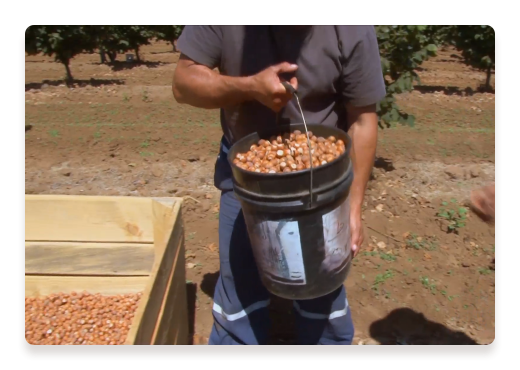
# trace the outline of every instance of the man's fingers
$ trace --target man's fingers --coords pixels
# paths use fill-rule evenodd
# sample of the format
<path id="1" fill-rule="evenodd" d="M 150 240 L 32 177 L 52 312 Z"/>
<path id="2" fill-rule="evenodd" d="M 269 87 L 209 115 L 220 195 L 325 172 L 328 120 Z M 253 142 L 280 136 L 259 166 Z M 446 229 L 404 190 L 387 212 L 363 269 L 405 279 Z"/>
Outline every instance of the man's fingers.
<path id="1" fill-rule="evenodd" d="M 359 247 L 355 244 L 353 244 L 351 250 L 352 248 L 352 251 L 354 255 L 354 257 L 356 256 L 359 250 Z"/>
<path id="2" fill-rule="evenodd" d="M 292 85 L 295 90 L 298 90 L 298 82 L 296 77 L 294 77 L 289 81 L 291 85 Z"/>
<path id="3" fill-rule="evenodd" d="M 274 72 L 277 74 L 294 72 L 295 71 L 299 68 L 298 67 L 296 64 L 291 64 L 287 62 L 283 62 L 272 67 Z"/>

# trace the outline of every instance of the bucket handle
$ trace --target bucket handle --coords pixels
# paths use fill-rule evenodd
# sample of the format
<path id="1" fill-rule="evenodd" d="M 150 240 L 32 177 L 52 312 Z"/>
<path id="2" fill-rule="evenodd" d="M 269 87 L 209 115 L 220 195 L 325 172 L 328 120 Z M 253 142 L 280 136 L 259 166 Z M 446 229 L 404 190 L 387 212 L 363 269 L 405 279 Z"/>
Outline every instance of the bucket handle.
<path id="1" fill-rule="evenodd" d="M 310 184 L 309 188 L 310 198 L 310 202 L 309 207 L 312 208 L 313 196 L 313 173 L 314 167 L 312 159 L 313 150 L 311 147 L 310 140 L 307 127 L 306 122 L 300 102 L 297 91 L 291 84 L 286 81 L 281 81 L 282 86 L 283 85 L 287 92 L 291 93 L 296 99 L 297 104 L 299 108 L 302 118 L 306 134 L 307 141 L 310 154 Z"/>

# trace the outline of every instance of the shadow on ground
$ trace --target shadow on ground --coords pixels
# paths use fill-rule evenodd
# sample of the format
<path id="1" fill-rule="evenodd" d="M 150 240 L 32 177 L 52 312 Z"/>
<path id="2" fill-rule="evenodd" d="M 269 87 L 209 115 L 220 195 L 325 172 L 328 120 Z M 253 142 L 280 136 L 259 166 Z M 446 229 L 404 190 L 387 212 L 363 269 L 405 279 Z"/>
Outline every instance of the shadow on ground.
<path id="1" fill-rule="evenodd" d="M 79 80 L 75 79 L 71 82 L 67 83 L 68 82 L 62 79 L 58 80 L 45 80 L 40 83 L 25 83 L 25 92 L 32 89 L 37 90 L 42 89 L 42 87 L 51 86 L 55 86 L 66 85 L 72 87 L 96 86 L 107 85 L 122 85 L 125 83 L 124 80 L 116 79 L 94 79 L 92 78 L 88 80 Z"/>
<path id="2" fill-rule="evenodd" d="M 453 86 L 416 85 L 418 86 L 414 86 L 414 90 L 418 91 L 423 94 L 426 94 L 438 92 L 442 92 L 446 95 L 472 96 L 476 93 L 490 93 L 494 94 L 495 90 L 491 88 L 486 88 L 483 84 L 476 90 L 470 87 L 467 87 L 463 89 Z"/>
<path id="3" fill-rule="evenodd" d="M 374 165 L 375 168 L 384 169 L 385 172 L 389 172 L 395 170 L 395 168 L 392 160 L 385 158 L 381 157 L 377 157 L 375 160 Z"/>
<path id="4" fill-rule="evenodd" d="M 186 286 L 187 295 L 188 311 L 188 318 L 189 340 L 188 344 L 193 344 L 193 337 L 195 330 L 194 331 L 195 325 L 195 317 L 196 303 L 197 285 L 192 283 L 187 283 Z"/>
<path id="5" fill-rule="evenodd" d="M 139 62 L 135 61 L 133 62 L 117 61 L 112 62 L 104 63 L 97 62 L 92 64 L 101 65 L 107 65 L 114 71 L 130 70 L 139 67 L 144 66 L 148 68 L 156 68 L 162 65 L 169 64 L 167 63 L 159 62 L 143 61 Z"/>
<path id="6" fill-rule="evenodd" d="M 215 287 L 220 273 L 221 272 L 217 271 L 213 273 L 206 273 L 203 277 L 200 287 L 202 291 L 213 299 L 214 297 Z"/>
<path id="7" fill-rule="evenodd" d="M 478 343 L 462 332 L 452 330 L 441 324 L 428 320 L 423 314 L 408 308 L 400 308 L 392 311 L 384 318 L 373 322 L 370 327 L 370 336 L 379 342 L 384 345 L 394 345 L 398 344 L 405 345 L 474 345 Z"/>
<path id="8" fill-rule="evenodd" d="M 393 163 L 393 161 L 386 158 L 380 157 L 376 157 L 373 170 L 371 172 L 370 176 L 370 180 L 375 180 L 377 175 L 375 169 L 380 169 L 386 172 L 394 171 L 396 169 Z"/>

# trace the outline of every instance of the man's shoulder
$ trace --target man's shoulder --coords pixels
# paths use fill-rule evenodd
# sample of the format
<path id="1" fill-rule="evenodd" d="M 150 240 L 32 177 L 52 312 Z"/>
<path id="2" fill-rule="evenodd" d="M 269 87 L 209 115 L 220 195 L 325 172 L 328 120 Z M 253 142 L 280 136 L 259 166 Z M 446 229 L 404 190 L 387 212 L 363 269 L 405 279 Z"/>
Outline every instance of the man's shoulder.
<path id="1" fill-rule="evenodd" d="M 351 39 L 362 38 L 366 37 L 367 34 L 375 32 L 374 26 L 370 25 L 353 26 L 349 25 L 339 25 L 335 26 L 338 31 L 339 37 L 348 37 Z"/>

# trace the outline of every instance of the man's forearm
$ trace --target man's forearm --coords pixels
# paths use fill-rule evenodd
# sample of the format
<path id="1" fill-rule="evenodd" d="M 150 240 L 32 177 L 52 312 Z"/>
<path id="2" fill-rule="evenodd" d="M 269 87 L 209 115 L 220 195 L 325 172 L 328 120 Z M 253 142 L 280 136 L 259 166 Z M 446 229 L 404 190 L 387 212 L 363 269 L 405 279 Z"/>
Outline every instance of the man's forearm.
<path id="1" fill-rule="evenodd" d="M 188 104 L 199 108 L 212 109 L 235 105 L 252 99 L 252 84 L 251 77 L 231 77 L 222 75 L 205 67 L 186 60 L 179 60 L 178 68 L 182 69 L 182 73 L 175 73 L 174 78 L 173 91 L 175 99 L 180 103 Z"/>
<path id="2" fill-rule="evenodd" d="M 349 113 L 349 120 L 351 124 L 349 131 L 349 135 L 352 140 L 352 145 L 350 153 L 353 164 L 354 172 L 354 179 L 351 188 L 351 205 L 352 211 L 360 214 L 366 187 L 373 167 L 377 142 L 378 125 L 377 124 L 377 115 L 375 112 L 375 107 L 366 107 L 364 108 L 351 109 Z"/>

